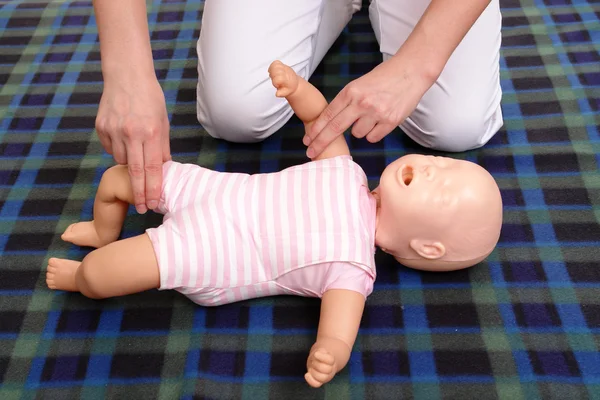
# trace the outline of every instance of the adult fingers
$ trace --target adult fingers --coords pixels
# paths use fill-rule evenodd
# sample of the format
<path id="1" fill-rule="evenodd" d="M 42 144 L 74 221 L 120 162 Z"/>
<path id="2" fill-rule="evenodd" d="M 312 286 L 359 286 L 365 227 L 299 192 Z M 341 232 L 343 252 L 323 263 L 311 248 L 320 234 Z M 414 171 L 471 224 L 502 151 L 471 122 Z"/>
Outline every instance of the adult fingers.
<path id="1" fill-rule="evenodd" d="M 324 149 L 334 140 L 341 135 L 356 121 L 358 117 L 355 107 L 351 106 L 345 108 L 331 120 L 329 122 L 319 134 L 311 140 L 307 152 L 307 156 L 310 158 L 314 158 L 321 154 Z"/>
<path id="2" fill-rule="evenodd" d="M 365 115 L 357 120 L 354 124 L 351 132 L 354 137 L 359 138 L 363 138 L 376 126 L 377 122 L 375 119 L 367 115 Z"/>
<path id="3" fill-rule="evenodd" d="M 156 139 L 147 141 L 143 144 L 144 162 L 143 167 L 144 171 L 145 191 L 145 204 L 150 209 L 154 209 L 157 207 L 160 195 L 162 184 L 162 159 L 163 153 L 161 148 L 162 138 L 157 136 Z"/>
<path id="4" fill-rule="evenodd" d="M 100 117 L 96 117 L 95 124 L 97 135 L 103 147 L 108 154 L 113 155 L 112 142 L 110 136 L 106 127 L 106 123 L 104 118 Z"/>
<path id="5" fill-rule="evenodd" d="M 101 144 L 104 149 L 108 154 L 113 155 L 112 142 L 110 136 L 106 134 L 106 132 L 99 130 L 101 129 L 96 129 L 98 138 L 101 143 Z"/>
<path id="6" fill-rule="evenodd" d="M 374 143 L 379 141 L 393 130 L 396 126 L 389 124 L 379 123 L 367 134 L 366 138 L 369 142 Z"/>
<path id="7" fill-rule="evenodd" d="M 124 165 L 128 163 L 128 155 L 125 144 L 122 140 L 115 139 L 117 140 L 112 140 L 112 154 L 115 162 L 119 164 Z"/>
<path id="8" fill-rule="evenodd" d="M 350 100 L 345 92 L 347 92 L 344 88 L 322 112 L 317 119 L 316 119 L 304 138 L 303 142 L 307 147 L 318 135 L 319 137 L 322 132 L 341 112 L 347 108 L 350 103 Z"/>
<path id="9" fill-rule="evenodd" d="M 127 152 L 127 162 L 134 200 L 135 207 L 138 213 L 142 214 L 147 211 L 145 195 L 145 177 L 144 160 L 143 147 L 140 141 L 132 141 L 127 144 L 126 150 Z"/>

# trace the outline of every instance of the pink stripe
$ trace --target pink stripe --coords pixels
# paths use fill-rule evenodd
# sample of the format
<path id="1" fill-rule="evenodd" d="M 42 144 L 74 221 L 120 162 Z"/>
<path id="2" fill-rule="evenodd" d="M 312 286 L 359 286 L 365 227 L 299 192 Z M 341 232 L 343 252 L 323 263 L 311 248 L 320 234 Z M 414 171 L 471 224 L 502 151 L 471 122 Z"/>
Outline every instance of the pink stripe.
<path id="1" fill-rule="evenodd" d="M 239 277 L 243 272 L 243 257 L 241 253 L 242 249 L 241 244 L 235 242 L 238 235 L 235 224 L 239 222 L 237 202 L 240 201 L 238 194 L 240 186 L 239 179 L 241 175 L 235 174 L 227 175 L 227 179 L 231 181 L 228 193 L 224 193 L 227 199 L 224 198 L 223 204 L 225 204 L 225 200 L 229 200 L 229 217 L 226 216 L 227 209 L 223 214 L 222 232 L 224 247 L 224 253 L 227 267 L 225 269 L 224 285 L 229 286 L 232 284 L 232 273 L 234 270 L 236 274 L 234 285 L 237 285 Z"/>
<path id="2" fill-rule="evenodd" d="M 194 222 L 197 221 L 197 217 L 195 207 L 187 207 L 186 213 L 180 213 L 180 223 L 181 229 L 184 229 L 184 233 L 186 240 L 183 247 L 183 262 L 188 265 L 183 269 L 182 280 L 183 286 L 187 286 L 196 287 L 197 276 L 195 282 L 189 282 L 192 265 L 190 261 L 193 256 L 198 264 L 200 264 L 199 249 L 198 244 L 196 246 L 196 254 L 191 254 L 191 248 L 189 244 L 190 240 L 194 240 L 198 243 L 199 236 L 198 237 L 199 231 L 198 224 Z M 191 173 L 185 183 L 186 185 L 184 193 L 182 193 L 182 201 L 184 197 L 189 201 L 197 197 L 196 189 L 198 186 L 197 182 L 200 170 L 196 170 Z M 184 218 L 187 218 L 191 229 L 187 227 Z"/>
<path id="3" fill-rule="evenodd" d="M 181 278 L 180 286 L 187 286 L 189 278 L 190 264 L 190 247 L 187 242 L 192 238 L 193 238 L 192 233 L 187 231 L 184 222 L 184 213 L 178 211 L 178 221 L 177 225 L 181 231 L 180 236 L 181 262 L 178 269 L 180 270 Z"/>
<path id="4" fill-rule="evenodd" d="M 178 163 L 173 164 L 173 169 L 171 183 L 169 188 L 171 210 L 177 210 L 181 208 L 183 201 L 181 194 L 181 178 L 185 171 L 186 167 Z"/>
<path id="5" fill-rule="evenodd" d="M 175 285 L 175 279 L 177 271 L 180 266 L 177 265 L 174 251 L 175 247 L 176 227 L 175 221 L 169 221 L 170 227 L 169 231 L 165 231 L 166 245 L 166 251 L 164 255 L 167 260 L 168 269 L 167 287 L 172 289 Z M 178 197 L 175 188 L 179 178 L 179 164 L 177 163 L 171 164 L 172 172 L 170 171 L 171 176 L 165 189 L 169 196 L 168 200 L 169 204 L 167 206 L 170 211 L 168 217 L 170 218 L 174 217 L 170 213 L 178 209 L 175 204 Z"/>
<path id="6" fill-rule="evenodd" d="M 313 225 L 312 221 L 309 217 L 310 207 L 310 200 L 311 196 L 314 191 L 310 186 L 309 181 L 309 172 L 312 165 L 303 169 L 302 174 L 302 192 L 306 194 L 302 199 L 302 216 L 304 219 L 305 231 L 309 233 L 306 237 L 304 254 L 305 264 L 312 258 L 312 237 L 313 233 L 316 229 Z"/>
<path id="7" fill-rule="evenodd" d="M 256 296 L 256 290 L 255 285 L 249 285 L 245 288 L 247 289 L 247 294 L 248 298 L 255 298 Z"/>
<path id="8" fill-rule="evenodd" d="M 206 187 L 206 193 L 205 195 L 207 200 L 205 204 L 208 204 L 208 207 L 204 209 L 202 214 L 205 221 L 206 230 L 205 234 L 211 237 L 214 235 L 214 222 L 208 208 L 212 207 L 212 205 L 208 203 L 208 199 L 211 194 L 216 188 L 215 186 L 220 175 L 213 175 L 215 176 L 210 176 Z M 209 265 L 204 265 L 204 277 L 208 277 L 207 287 L 214 287 L 215 276 L 211 273 L 216 269 L 217 263 L 216 249 L 213 245 L 208 248 L 202 250 L 209 252 L 210 255 L 209 260 Z"/>
<path id="9" fill-rule="evenodd" d="M 285 247 L 283 227 L 283 219 L 290 219 L 289 213 L 287 213 L 287 205 L 288 201 L 287 196 L 288 186 L 290 175 L 287 171 L 275 175 L 273 190 L 273 214 L 275 216 L 275 225 L 276 243 L 280 243 Z M 277 276 L 281 275 L 285 272 L 284 257 L 284 248 L 277 246 L 276 251 L 276 259 L 277 265 L 275 266 L 278 272 Z"/>
<path id="10" fill-rule="evenodd" d="M 296 191 L 296 182 L 300 177 L 300 173 L 299 169 L 294 169 L 290 179 L 291 179 L 287 196 L 287 199 L 290 204 L 288 220 L 289 218 L 290 246 L 290 264 L 287 269 L 291 269 L 299 263 L 300 257 L 300 250 L 299 241 L 303 240 L 303 236 L 299 235 L 298 230 L 300 226 L 299 222 L 303 220 L 303 216 L 298 214 L 295 210 L 299 210 L 301 200 L 301 193 Z"/>
<path id="11" fill-rule="evenodd" d="M 264 210 L 266 186 L 266 177 L 261 175 L 258 179 L 256 183 L 257 208 L 256 213 L 257 220 L 255 222 L 258 232 L 259 247 L 258 249 L 260 264 L 267 271 L 269 267 L 269 255 L 268 246 L 263 242 L 267 234 L 266 220 L 265 217 L 266 210 Z M 257 279 L 252 282 L 257 282 L 260 280 L 257 269 Z"/>
<path id="12" fill-rule="evenodd" d="M 210 206 L 215 212 L 216 221 L 211 218 L 213 226 L 213 230 L 209 231 L 213 233 L 215 246 L 215 251 L 213 252 L 212 269 L 211 286 L 217 286 L 217 277 L 227 269 L 227 264 L 228 258 L 226 252 L 226 243 L 223 243 L 222 235 L 219 235 L 217 230 L 215 230 L 217 224 L 220 231 L 226 229 L 227 224 L 224 218 L 224 212 L 223 195 L 227 178 L 227 174 L 220 173 L 215 181 L 215 185 L 212 189 L 214 192 L 214 202 Z M 222 250 L 218 251 L 220 247 Z"/>
<path id="13" fill-rule="evenodd" d="M 322 247 L 321 243 L 322 239 L 321 234 L 323 227 L 323 223 L 320 222 L 318 216 L 314 224 L 316 225 L 313 229 L 312 240 L 313 238 L 311 253 L 313 260 L 319 256 Z M 322 189 L 323 182 L 322 163 L 320 163 L 316 171 L 313 189 L 313 192 L 316 191 L 311 197 L 311 198 L 316 200 L 316 207 L 322 207 L 318 200 L 318 191 Z"/>
<path id="14" fill-rule="evenodd" d="M 252 228 L 253 236 L 256 240 L 254 248 L 252 260 L 253 266 L 251 273 L 251 282 L 258 282 L 259 278 L 259 268 L 264 268 L 262 261 L 260 249 L 258 247 L 260 243 L 260 239 L 262 232 L 262 224 L 259 223 L 259 211 L 258 206 L 260 199 L 260 183 L 255 177 L 252 182 L 250 202 L 249 206 L 250 210 L 249 216 L 250 226 Z"/>
<path id="15" fill-rule="evenodd" d="M 234 287 L 230 289 L 233 295 L 233 301 L 238 301 L 242 300 L 243 297 L 241 291 L 239 287 Z"/>
<path id="16" fill-rule="evenodd" d="M 349 202 L 348 205 L 347 216 L 348 214 L 348 227 L 350 235 L 348 236 L 351 238 L 350 243 L 351 248 L 349 252 L 352 259 L 358 259 L 356 258 L 361 252 L 359 248 L 360 246 L 356 244 L 356 238 L 358 234 L 360 227 L 358 223 L 359 216 L 356 209 L 352 206 L 356 202 Z M 349 170 L 349 174 L 347 188 L 350 193 L 356 193 L 356 189 L 355 174 L 352 168 Z"/>
<path id="17" fill-rule="evenodd" d="M 278 214 L 273 211 L 277 208 L 277 197 L 276 199 L 277 192 L 275 187 L 276 175 L 272 174 L 265 175 L 267 183 L 265 193 L 265 198 L 267 202 L 265 207 L 267 232 L 267 240 L 274 243 L 263 243 L 263 247 L 267 250 L 268 269 L 268 279 L 273 279 L 277 273 L 277 255 L 281 250 L 276 244 L 281 239 L 277 235 L 277 226 L 279 225 Z"/>
<path id="18" fill-rule="evenodd" d="M 192 231 L 191 233 L 197 244 L 196 246 L 197 250 L 198 268 L 195 280 L 189 285 L 193 287 L 198 287 L 205 267 L 203 264 L 203 251 L 206 250 L 202 248 L 201 241 L 201 235 L 206 234 L 200 231 L 199 216 L 197 212 L 197 207 L 193 206 L 189 207 L 190 213 L 189 217 L 191 221 Z M 194 188 L 192 195 L 196 200 L 202 197 L 204 193 L 200 193 L 195 189 L 199 187 L 199 183 L 198 183 L 201 172 L 198 170 L 188 184 Z"/>
<path id="19" fill-rule="evenodd" d="M 320 259 L 324 259 L 327 257 L 328 247 L 331 246 L 330 240 L 336 238 L 329 238 L 328 236 L 332 228 L 332 221 L 330 220 L 331 214 L 331 210 L 333 205 L 331 202 L 331 197 L 327 197 L 327 191 L 329 192 L 329 196 L 331 195 L 333 183 L 331 181 L 333 170 L 333 159 L 328 158 L 323 165 L 323 169 L 319 175 L 321 182 L 317 187 L 321 187 L 321 202 L 320 206 L 325 213 L 330 213 L 327 217 L 323 219 L 322 227 L 320 231 L 326 235 L 319 241 L 320 245 L 319 253 Z"/>
<path id="20" fill-rule="evenodd" d="M 181 212 L 182 206 L 184 203 L 184 191 L 182 190 L 185 186 L 182 178 L 184 174 L 186 167 L 180 164 L 174 164 L 178 167 L 173 171 L 173 176 L 171 189 L 172 197 L 174 201 L 174 208 L 175 212 L 173 214 L 174 222 L 173 226 L 177 233 L 175 237 L 176 242 L 170 247 L 172 255 L 174 270 L 171 276 L 173 281 L 172 284 L 176 286 L 180 286 L 176 279 L 178 275 L 182 277 L 187 272 L 189 272 L 189 247 L 186 242 L 190 237 L 185 230 L 184 217 Z M 181 283 L 185 282 L 182 278 Z"/>
<path id="21" fill-rule="evenodd" d="M 343 185 L 346 189 L 348 186 L 346 170 L 343 160 L 337 159 L 335 161 L 336 171 L 341 169 L 342 175 L 341 182 L 335 185 L 332 185 L 331 202 L 333 205 L 334 231 L 338 233 L 342 231 L 342 227 L 341 218 L 347 218 L 347 216 L 341 214 L 340 202 L 344 202 L 344 209 L 347 215 L 347 204 L 348 202 L 346 197 L 339 198 L 338 193 L 338 185 Z M 339 260 L 341 253 L 341 243 L 336 243 L 333 254 L 334 260 Z M 342 233 L 346 234 L 349 232 L 343 232 Z"/>
<path id="22" fill-rule="evenodd" d="M 167 288 L 174 288 L 175 276 L 175 272 L 177 268 L 174 252 L 168 250 L 174 249 L 174 242 L 175 236 L 174 232 L 165 231 L 166 242 L 166 253 L 165 255 L 168 261 L 167 263 L 168 267 L 168 271 Z M 169 229 L 173 229 L 173 225 L 172 227 Z"/>
<path id="23" fill-rule="evenodd" d="M 163 213 L 165 214 L 172 211 L 172 198 L 174 182 L 176 181 L 176 177 L 173 172 L 177 169 L 177 164 L 171 162 L 169 168 L 164 168 L 163 172 L 166 178 L 163 183 L 163 191 L 162 196 L 164 199 L 164 204 L 162 205 Z"/>

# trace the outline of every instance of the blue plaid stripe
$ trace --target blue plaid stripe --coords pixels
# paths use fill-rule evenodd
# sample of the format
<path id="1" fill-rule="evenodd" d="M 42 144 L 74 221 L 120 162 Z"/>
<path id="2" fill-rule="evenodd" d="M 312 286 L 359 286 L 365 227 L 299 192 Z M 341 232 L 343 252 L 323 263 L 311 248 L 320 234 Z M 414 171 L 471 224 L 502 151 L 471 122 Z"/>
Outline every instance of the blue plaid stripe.
<path id="1" fill-rule="evenodd" d="M 480 163 L 498 179 L 505 205 L 505 223 L 498 249 L 478 268 L 447 274 L 422 273 L 399 267 L 391 257 L 377 253 L 378 281 L 366 308 L 357 342 L 348 367 L 325 388 L 311 391 L 302 380 L 306 355 L 317 329 L 319 301 L 285 297 L 258 300 L 214 308 L 199 308 L 174 293 L 152 292 L 97 303 L 77 295 L 53 293 L 45 288 L 43 265 L 49 255 L 81 259 L 88 251 L 62 243 L 59 236 L 69 223 L 91 217 L 94 193 L 104 169 L 113 164 L 92 132 L 102 86 L 96 25 L 90 1 L 0 1 L 0 344 L 0 398 L 248 398 L 288 397 L 329 398 L 597 398 L 600 391 L 600 274 L 596 268 L 600 259 L 600 120 L 597 115 L 600 107 L 600 4 L 587 0 L 502 0 L 504 26 L 501 65 L 505 127 L 484 149 L 451 155 Z M 295 117 L 278 133 L 259 145 L 238 145 L 212 140 L 198 125 L 195 115 L 195 39 L 199 35 L 202 1 L 162 1 L 150 4 L 149 21 L 156 71 L 167 98 L 174 158 L 224 171 L 269 172 L 305 161 L 301 125 Z M 310 80 L 330 99 L 350 80 L 367 72 L 382 60 L 363 6 Z M 348 138 L 355 158 L 364 168 L 373 186 L 387 163 L 407 152 L 427 152 L 398 131 L 375 144 Z M 131 214 L 122 233 L 127 238 L 161 222 L 159 216 Z"/>

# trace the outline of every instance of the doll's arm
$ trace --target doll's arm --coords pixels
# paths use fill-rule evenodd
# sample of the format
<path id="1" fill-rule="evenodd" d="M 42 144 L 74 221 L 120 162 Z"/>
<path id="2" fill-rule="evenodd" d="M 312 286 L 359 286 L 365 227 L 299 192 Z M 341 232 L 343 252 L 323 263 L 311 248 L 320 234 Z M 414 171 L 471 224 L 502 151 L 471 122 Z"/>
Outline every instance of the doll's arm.
<path id="1" fill-rule="evenodd" d="M 330 381 L 339 371 L 345 367 L 349 359 L 352 348 L 356 339 L 364 308 L 365 302 L 364 296 L 356 291 L 340 289 L 333 289 L 323 293 L 320 319 L 316 343 L 312 347 L 307 362 L 307 371 L 305 378 L 308 384 L 314 387 L 318 387 Z"/>
<path id="2" fill-rule="evenodd" d="M 305 124 L 305 129 L 309 129 L 313 123 L 327 106 L 327 101 L 319 90 L 303 78 L 296 74 L 294 70 L 279 61 L 274 61 L 269 68 L 269 73 L 273 84 L 277 89 L 276 95 L 279 97 L 285 97 L 288 102 L 297 116 Z M 315 160 L 328 158 L 350 154 L 344 135 L 339 135 L 318 157 L 312 158 Z"/>

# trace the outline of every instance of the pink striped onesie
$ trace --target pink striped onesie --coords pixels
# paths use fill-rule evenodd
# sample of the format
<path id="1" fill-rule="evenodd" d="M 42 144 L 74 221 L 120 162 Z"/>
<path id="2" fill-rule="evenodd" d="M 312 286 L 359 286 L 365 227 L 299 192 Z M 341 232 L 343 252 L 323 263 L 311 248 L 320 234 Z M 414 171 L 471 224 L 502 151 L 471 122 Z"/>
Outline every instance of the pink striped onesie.
<path id="1" fill-rule="evenodd" d="M 163 186 L 158 212 L 164 214 L 163 225 L 147 230 L 155 251 L 160 271 L 160 290 L 175 289 L 201 305 L 214 306 L 257 297 L 286 294 L 319 297 L 328 289 L 345 289 L 358 291 L 366 297 L 371 293 L 375 276 L 374 245 L 376 203 L 369 190 L 365 173 L 348 155 L 305 163 L 276 173 L 254 174 L 216 172 L 196 165 L 167 162 L 163 168 Z"/>

